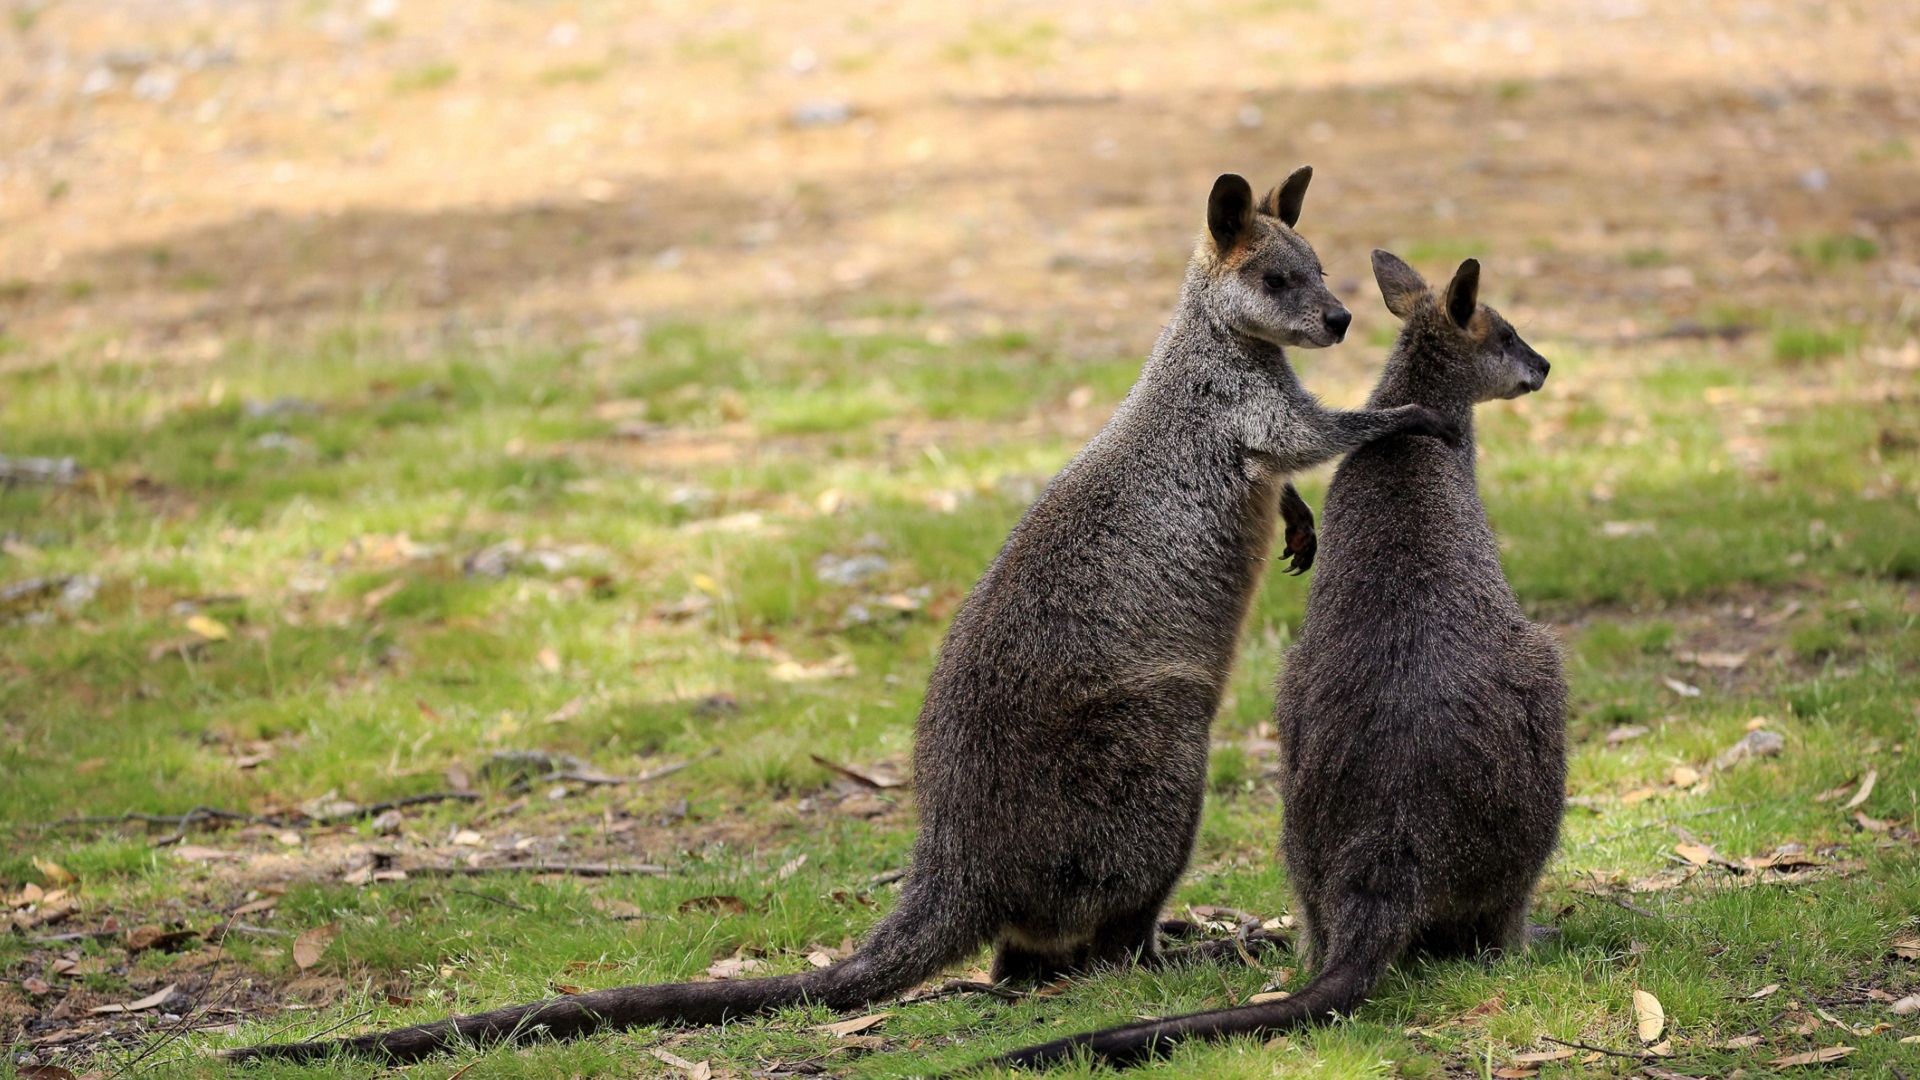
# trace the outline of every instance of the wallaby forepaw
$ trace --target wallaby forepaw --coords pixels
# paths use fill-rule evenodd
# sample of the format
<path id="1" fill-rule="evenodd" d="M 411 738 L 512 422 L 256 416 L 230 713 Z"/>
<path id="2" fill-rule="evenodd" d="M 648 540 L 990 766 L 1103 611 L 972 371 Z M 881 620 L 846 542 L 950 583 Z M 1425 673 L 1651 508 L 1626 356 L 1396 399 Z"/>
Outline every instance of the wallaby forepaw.
<path id="1" fill-rule="evenodd" d="M 1284 526 L 1284 546 L 1283 556 L 1287 561 L 1286 573 L 1296 576 L 1305 573 L 1313 564 L 1317 548 L 1317 531 L 1313 511 L 1290 482 L 1282 488 L 1279 510 Z"/>
<path id="2" fill-rule="evenodd" d="M 1451 446 L 1458 446 L 1462 437 L 1462 432 L 1458 424 L 1452 419 L 1434 410 L 1418 405 L 1418 427 L 1413 429 L 1415 433 L 1439 438 Z"/>

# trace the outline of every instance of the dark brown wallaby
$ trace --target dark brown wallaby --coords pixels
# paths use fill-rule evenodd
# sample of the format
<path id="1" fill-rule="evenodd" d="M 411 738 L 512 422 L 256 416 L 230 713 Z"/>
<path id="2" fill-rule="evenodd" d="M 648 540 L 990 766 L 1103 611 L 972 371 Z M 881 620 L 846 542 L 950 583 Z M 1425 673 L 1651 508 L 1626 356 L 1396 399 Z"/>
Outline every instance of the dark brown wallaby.
<path id="1" fill-rule="evenodd" d="M 1323 548 L 1301 633 L 1278 691 L 1276 718 L 1282 744 L 1283 852 L 1317 977 L 1287 1000 L 1111 1029 L 1015 1051 L 998 1063 L 1031 1066 L 1083 1054 L 1116 1065 L 1138 1061 L 1177 1042 L 1290 1029 L 1352 1011 L 1369 995 L 1395 959 L 1411 951 L 1458 958 L 1522 946 L 1531 891 L 1556 842 L 1564 802 L 1564 683 L 1556 642 L 1524 617 L 1504 576 L 1476 486 L 1472 415 L 1474 403 L 1528 393 L 1542 386 L 1549 366 L 1495 311 L 1477 303 L 1479 264 L 1465 261 L 1439 300 L 1411 267 L 1388 252 L 1374 251 L 1373 266 L 1388 308 L 1406 322 L 1368 405 L 1376 410 L 1422 403 L 1442 413 L 1468 435 L 1455 446 L 1412 434 L 1383 439 L 1355 452 L 1337 469 L 1323 507 Z"/>
<path id="2" fill-rule="evenodd" d="M 618 987 L 337 1042 L 250 1047 L 230 1057 L 312 1058 L 344 1050 L 406 1061 L 458 1043 L 563 1036 L 658 1022 L 713 1023 L 807 1002 L 845 1010 L 900 994 L 991 942 L 994 980 L 1042 980 L 1091 965 L 1161 962 L 1156 919 L 1190 857 L 1205 790 L 1210 724 L 1224 688 L 1245 614 L 1265 566 L 1287 475 L 1396 431 L 1452 432 L 1451 427 L 1421 405 L 1352 412 L 1327 411 L 1299 385 L 1282 345 L 1326 346 L 1341 340 L 1351 316 L 1325 288 L 1315 252 L 1293 229 L 1311 173 L 1302 167 L 1257 206 L 1246 180 L 1229 174 L 1217 180 L 1179 305 L 1125 402 L 1028 511 L 951 623 L 919 720 L 914 758 L 920 828 L 900 901 L 867 935 L 856 955 L 822 970 L 773 978 Z M 1287 502 L 1298 562 L 1311 558 L 1311 516 L 1295 494 Z"/>

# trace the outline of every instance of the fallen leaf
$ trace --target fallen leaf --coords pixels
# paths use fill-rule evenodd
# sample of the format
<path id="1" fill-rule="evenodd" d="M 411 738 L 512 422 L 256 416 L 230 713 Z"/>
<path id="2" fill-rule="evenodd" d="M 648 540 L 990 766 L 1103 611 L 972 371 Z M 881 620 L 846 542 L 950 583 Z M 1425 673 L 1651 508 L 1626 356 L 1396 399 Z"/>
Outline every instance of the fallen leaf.
<path id="1" fill-rule="evenodd" d="M 544 671 L 550 674 L 556 674 L 560 672 L 562 662 L 559 653 L 549 645 L 541 648 L 537 653 L 536 660 L 539 667 Z"/>
<path id="2" fill-rule="evenodd" d="M 153 925 L 143 925 L 130 930 L 127 934 L 125 941 L 126 948 L 131 952 L 140 952 L 152 949 L 170 950 L 183 942 L 200 937 L 198 932 L 191 930 L 169 930 Z"/>
<path id="3" fill-rule="evenodd" d="M 814 1026 L 814 1030 L 843 1037 L 858 1034 L 878 1025 L 895 1014 L 889 1012 L 880 1012 L 834 1023 Z"/>
<path id="4" fill-rule="evenodd" d="M 834 963 L 834 959 L 824 951 L 815 950 L 806 954 L 806 959 L 814 968 L 825 968 L 830 966 Z"/>
<path id="5" fill-rule="evenodd" d="M 1622 795 L 1620 800 L 1623 805 L 1631 806 L 1654 796 L 1658 793 L 1657 789 L 1650 787 L 1643 787 L 1626 792 Z"/>
<path id="6" fill-rule="evenodd" d="M 1725 1049 L 1743 1049 L 1757 1045 L 1765 1041 L 1758 1035 L 1742 1035 L 1727 1040 L 1719 1045 Z"/>
<path id="7" fill-rule="evenodd" d="M 1920 993 L 1901 998 L 1890 1005 L 1890 1011 L 1897 1016 L 1909 1016 L 1920 1012 Z"/>
<path id="8" fill-rule="evenodd" d="M 1678 765 L 1671 771 L 1670 780 L 1677 787 L 1690 787 L 1699 781 L 1700 773 L 1695 769 L 1686 765 Z"/>
<path id="9" fill-rule="evenodd" d="M 674 1068 L 679 1069 L 688 1074 L 689 1080 L 709 1080 L 711 1073 L 709 1064 L 705 1061 L 693 1062 L 674 1054 L 663 1048 L 649 1048 L 649 1053 L 657 1059 Z"/>
<path id="10" fill-rule="evenodd" d="M 1762 716 L 1756 716 L 1749 719 L 1744 726 L 1744 730 L 1748 732 L 1754 731 L 1766 726 L 1770 721 L 1768 717 Z"/>
<path id="11" fill-rule="evenodd" d="M 1514 1067 L 1504 1067 L 1494 1070 L 1491 1075 L 1502 1080 L 1524 1080 L 1538 1075 L 1538 1071 L 1516 1066 Z"/>
<path id="12" fill-rule="evenodd" d="M 810 754 L 812 761 L 867 787 L 877 789 L 890 789 L 905 786 L 907 782 L 892 765 L 883 762 L 872 766 L 858 768 L 838 763 L 816 754 Z"/>
<path id="13" fill-rule="evenodd" d="M 1673 1046 L 1671 1038 L 1662 1040 L 1647 1047 L 1647 1053 L 1660 1057 L 1670 1057 L 1673 1053 Z"/>
<path id="14" fill-rule="evenodd" d="M 123 1013 L 144 1011 L 158 1007 L 174 994 L 177 984 L 169 984 L 148 996 L 127 1004 L 112 1004 L 93 1008 L 89 1011 L 93 1014 Z"/>
<path id="15" fill-rule="evenodd" d="M 1875 833 L 1885 833 L 1890 831 L 1893 823 L 1889 821 L 1870 817 L 1861 811 L 1855 811 L 1852 818 L 1864 830 Z"/>
<path id="16" fill-rule="evenodd" d="M 1713 852 L 1708 848 L 1699 844 L 1687 843 L 1682 843 L 1675 846 L 1675 852 L 1692 864 L 1698 866 L 1706 866 L 1713 860 Z M 1640 993 L 1636 990 L 1636 1002 Z M 1659 1008 L 1656 1001 L 1655 1008 Z"/>
<path id="17" fill-rule="evenodd" d="M 1612 729 L 1607 733 L 1605 740 L 1608 745 L 1615 745 L 1639 738 L 1649 733 L 1650 729 L 1643 725 L 1624 725 Z"/>
<path id="18" fill-rule="evenodd" d="M 680 913 L 707 912 L 723 912 L 729 914 L 744 914 L 750 909 L 745 901 L 737 896 L 729 895 L 707 895 L 689 899 L 681 903 L 677 909 Z"/>
<path id="19" fill-rule="evenodd" d="M 22 987 L 28 994 L 39 996 L 52 992 L 53 986 L 37 976 L 30 975 L 22 981 Z"/>
<path id="20" fill-rule="evenodd" d="M 21 1065 L 15 1074 L 22 1080 L 79 1080 L 73 1072 L 61 1066 L 50 1064 Z"/>
<path id="21" fill-rule="evenodd" d="M 1552 1051 L 1534 1052 L 1516 1055 L 1514 1059 L 1516 1064 L 1538 1064 L 1569 1059 L 1573 1057 L 1574 1051 L 1570 1049 L 1563 1049 Z"/>
<path id="22" fill-rule="evenodd" d="M 206 641 L 212 642 L 229 640 L 232 636 L 229 627 L 217 620 L 204 614 L 195 614 L 186 619 L 184 624 L 185 628 Z"/>
<path id="23" fill-rule="evenodd" d="M 273 909 L 277 905 L 278 897 L 270 896 L 241 905 L 230 913 L 234 916 L 240 916 L 259 913 Z"/>
<path id="24" fill-rule="evenodd" d="M 751 958 L 735 956 L 716 961 L 705 970 L 711 978 L 722 980 L 736 977 L 743 974 L 757 970 L 764 966 L 761 961 Z"/>
<path id="25" fill-rule="evenodd" d="M 337 922 L 327 924 L 304 931 L 295 940 L 292 951 L 293 958 L 297 966 L 303 971 L 311 968 L 317 964 L 331 942 L 341 929 Z"/>
<path id="26" fill-rule="evenodd" d="M 1759 1000 L 1768 997 L 1777 992 L 1781 989 L 1781 984 L 1775 984 L 1767 985 L 1747 996 L 1747 1000 Z"/>
<path id="27" fill-rule="evenodd" d="M 1858 791 L 1845 803 L 1840 807 L 1844 811 L 1852 810 L 1863 804 L 1871 794 L 1877 782 L 1878 774 L 1876 769 L 1869 769 L 1861 781 Z"/>
<path id="28" fill-rule="evenodd" d="M 779 867 L 775 877 L 780 880 L 785 880 L 791 877 L 806 865 L 809 855 L 802 854 Z"/>
<path id="29" fill-rule="evenodd" d="M 1286 1000 L 1292 996 L 1288 991 L 1272 991 L 1255 994 L 1247 999 L 1246 1004 L 1261 1004 Z"/>
<path id="30" fill-rule="evenodd" d="M 1632 991 L 1633 1012 L 1635 1017 L 1637 1034 L 1642 1042 L 1650 1043 L 1658 1039 L 1664 1029 L 1666 1020 L 1663 1006 L 1653 994 L 1637 988 Z"/>
<path id="31" fill-rule="evenodd" d="M 1702 691 L 1698 687 L 1670 677 L 1663 677 L 1662 682 L 1666 687 L 1682 697 L 1701 697 Z"/>
<path id="32" fill-rule="evenodd" d="M 1891 948 L 1894 953 L 1903 959 L 1920 960 L 1920 937 L 1910 937 L 1895 939 L 1891 944 Z"/>
<path id="33" fill-rule="evenodd" d="M 1809 1052 L 1781 1057 L 1772 1060 L 1770 1064 L 1780 1067 L 1829 1063 L 1843 1059 L 1853 1053 L 1856 1048 L 1842 1045 L 1838 1045 Z"/>
<path id="34" fill-rule="evenodd" d="M 566 984 L 555 981 L 550 981 L 549 986 L 558 993 L 569 996 L 576 995 L 587 992 L 586 988 L 570 984 Z"/>
<path id="35" fill-rule="evenodd" d="M 31 861 L 35 869 L 52 884 L 61 886 L 75 884 L 78 880 L 77 876 L 59 864 L 51 861 L 35 857 Z"/>
<path id="36" fill-rule="evenodd" d="M 1743 666 L 1749 656 L 1746 652 L 1698 652 L 1681 654 L 1681 658 L 1698 666 L 1729 670 L 1735 670 Z"/>
<path id="37" fill-rule="evenodd" d="M 1497 992 L 1492 996 L 1487 998 L 1463 1015 L 1463 1019 L 1467 1022 L 1475 1022 L 1486 1017 L 1504 1012 L 1504 995 Z"/>
<path id="38" fill-rule="evenodd" d="M 481 846 L 484 842 L 484 835 L 474 830 L 464 829 L 456 832 L 450 842 L 458 846 Z"/>

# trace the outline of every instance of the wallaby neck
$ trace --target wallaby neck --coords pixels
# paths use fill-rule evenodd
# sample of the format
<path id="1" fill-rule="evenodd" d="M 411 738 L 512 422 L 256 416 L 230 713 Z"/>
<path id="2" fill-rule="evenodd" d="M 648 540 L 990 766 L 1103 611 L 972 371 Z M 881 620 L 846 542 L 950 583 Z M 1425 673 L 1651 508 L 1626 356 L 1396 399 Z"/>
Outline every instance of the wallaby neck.
<path id="1" fill-rule="evenodd" d="M 1456 448 L 1471 472 L 1474 456 L 1474 399 L 1458 378 L 1450 378 L 1443 364 L 1429 362 L 1417 337 L 1404 331 L 1387 359 L 1380 379 L 1367 402 L 1367 408 L 1385 409 L 1414 404 L 1429 408 L 1454 422 L 1460 434 Z"/>

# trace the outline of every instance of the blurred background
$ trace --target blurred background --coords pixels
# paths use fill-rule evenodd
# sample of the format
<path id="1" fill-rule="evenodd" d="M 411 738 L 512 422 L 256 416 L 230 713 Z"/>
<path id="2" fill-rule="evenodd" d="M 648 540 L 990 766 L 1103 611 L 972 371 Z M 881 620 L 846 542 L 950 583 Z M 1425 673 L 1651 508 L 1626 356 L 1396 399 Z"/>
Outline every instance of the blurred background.
<path id="1" fill-rule="evenodd" d="M 1787 335 L 1786 352 L 1900 351 L 1915 315 L 1920 11 L 1914 4 L 1801 2 L 1327 3 L 1305 0 L 1162 4 L 656 3 L 9 0 L 0 56 L 0 318 L 10 365 L 53 356 L 199 365 L 242 342 L 297 340 L 367 314 L 410 342 L 541 339 L 623 350 L 659 319 L 720 314 L 809 321 L 871 317 L 877 300 L 914 306 L 913 329 L 942 339 L 1015 327 L 1052 336 L 1066 354 L 1144 351 L 1171 299 L 1213 175 L 1241 170 L 1263 189 L 1301 162 L 1318 169 L 1303 227 L 1363 318 L 1377 315 L 1363 255 L 1371 246 L 1394 246 L 1434 275 L 1465 253 L 1488 259 L 1490 284 L 1531 332 L 1619 345 L 1674 335 Z"/>

